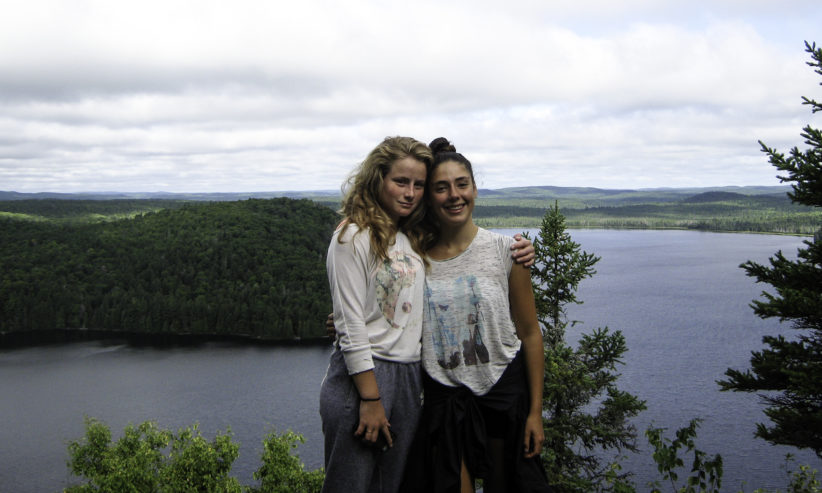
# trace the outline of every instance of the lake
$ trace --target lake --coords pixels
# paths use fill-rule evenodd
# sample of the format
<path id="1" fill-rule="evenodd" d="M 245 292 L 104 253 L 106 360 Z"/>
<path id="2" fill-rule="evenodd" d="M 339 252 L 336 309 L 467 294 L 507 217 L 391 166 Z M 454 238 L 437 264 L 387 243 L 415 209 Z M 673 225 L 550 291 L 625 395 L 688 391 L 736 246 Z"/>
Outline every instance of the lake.
<path id="1" fill-rule="evenodd" d="M 757 395 L 721 393 L 715 383 L 728 367 L 747 368 L 751 350 L 762 349 L 762 335 L 793 332 L 775 320 L 759 320 L 747 304 L 769 286 L 757 285 L 737 266 L 748 259 L 764 261 L 778 249 L 793 257 L 803 238 L 784 236 L 662 231 L 576 230 L 570 232 L 583 249 L 602 257 L 594 277 L 582 282 L 578 297 L 585 303 L 569 309 L 570 318 L 581 321 L 567 335 L 570 341 L 600 326 L 623 331 L 629 347 L 619 386 L 647 400 L 648 409 L 635 420 L 642 446 L 648 449 L 642 432 L 650 425 L 669 428 L 669 436 L 692 418 L 703 418 L 696 445 L 708 454 L 721 453 L 725 463 L 724 492 L 759 487 L 784 488 L 787 482 L 783 468 L 785 453 L 795 453 L 798 462 L 821 468 L 814 454 L 771 445 L 753 437 L 755 423 L 766 420 Z M 226 343 L 161 348 L 131 346 L 118 341 L 76 343 L 0 350 L 0 492 L 32 492 L 57 491 L 77 480 L 68 474 L 66 444 L 83 436 L 83 416 L 91 416 L 106 422 L 117 436 L 126 424 L 152 420 L 171 430 L 197 423 L 207 438 L 230 427 L 241 451 L 232 473 L 244 484 L 253 484 L 252 473 L 260 464 L 261 442 L 267 431 L 291 429 L 304 435 L 307 442 L 296 450 L 309 469 L 322 466 L 322 440 L 318 410 L 318 394 L 330 347 L 259 347 Z M 635 472 L 638 491 L 648 491 L 644 484 L 658 475 L 648 453 L 624 459 L 625 469 Z M 325 314 L 318 314 L 317 324 L 323 324 Z"/>

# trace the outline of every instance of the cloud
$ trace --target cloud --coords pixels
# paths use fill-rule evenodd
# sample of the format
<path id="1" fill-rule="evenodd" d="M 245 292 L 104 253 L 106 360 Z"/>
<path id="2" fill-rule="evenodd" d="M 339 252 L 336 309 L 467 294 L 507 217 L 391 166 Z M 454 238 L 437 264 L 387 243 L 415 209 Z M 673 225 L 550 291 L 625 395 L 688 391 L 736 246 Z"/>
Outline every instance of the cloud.
<path id="1" fill-rule="evenodd" d="M 628 187 L 776 183 L 775 174 L 758 152 L 757 138 L 776 146 L 793 145 L 809 115 L 798 99 L 819 89 L 815 76 L 806 65 L 801 40 L 814 34 L 822 13 L 816 2 L 792 0 L 776 9 L 772 2 L 614 2 L 590 1 L 559 5 L 528 0 L 509 2 L 340 2 L 218 1 L 66 2 L 33 1 L 5 6 L 0 32 L 0 188 L 17 190 L 230 191 L 338 188 L 348 171 L 385 135 L 407 134 L 426 141 L 441 134 L 450 137 L 477 163 L 487 187 L 540 184 Z"/>

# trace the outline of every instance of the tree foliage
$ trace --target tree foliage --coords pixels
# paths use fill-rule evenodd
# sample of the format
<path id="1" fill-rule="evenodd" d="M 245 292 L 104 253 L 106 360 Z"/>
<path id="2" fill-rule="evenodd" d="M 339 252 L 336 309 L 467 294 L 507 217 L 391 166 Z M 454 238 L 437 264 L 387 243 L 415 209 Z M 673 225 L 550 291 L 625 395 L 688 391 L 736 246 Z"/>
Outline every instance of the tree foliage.
<path id="1" fill-rule="evenodd" d="M 250 493 L 313 493 L 321 490 L 324 478 L 324 470 L 306 471 L 304 466 L 298 457 L 289 453 L 299 445 L 305 441 L 301 435 L 289 431 L 279 435 L 273 431 L 264 438 L 264 451 L 262 455 L 263 464 L 254 474 L 254 478 L 261 481 L 260 488 L 250 488 Z"/>
<path id="2" fill-rule="evenodd" d="M 273 431 L 263 439 L 262 465 L 254 474 L 254 479 L 260 480 L 260 486 L 242 486 L 236 478 L 230 475 L 230 470 L 239 453 L 239 445 L 232 441 L 230 430 L 209 441 L 202 436 L 197 425 L 181 429 L 177 434 L 160 428 L 152 421 L 126 427 L 121 438 L 113 442 L 110 428 L 94 418 L 86 418 L 84 439 L 70 442 L 68 467 L 74 475 L 84 479 L 85 483 L 69 486 L 66 493 L 114 493 L 129 492 L 152 493 L 191 493 L 200 492 L 223 493 L 317 493 L 321 490 L 324 474 L 323 470 L 306 471 L 298 456 L 291 453 L 304 440 L 302 436 L 289 431 L 280 435 Z"/>
<path id="3" fill-rule="evenodd" d="M 319 314 L 331 311 L 324 262 L 327 246 L 337 218 L 331 210 L 307 200 L 278 199 L 254 200 L 236 202 L 194 203 L 106 223 L 56 223 L 0 219 L 0 331 L 32 331 L 48 329 L 83 328 L 144 333 L 237 334 L 270 339 L 321 336 L 325 333 Z"/>
<path id="4" fill-rule="evenodd" d="M 546 213 L 534 244 L 537 264 L 532 273 L 538 315 L 545 337 L 544 427 L 546 439 L 543 458 L 549 480 L 557 492 L 585 492 L 614 488 L 615 484 L 625 487 L 625 475 L 615 477 L 613 465 L 602 463 L 602 451 L 636 451 L 636 430 L 628 421 L 645 408 L 645 403 L 633 395 L 618 389 L 616 367 L 627 348 L 624 337 L 619 331 L 611 333 L 607 328 L 598 328 L 590 334 L 583 334 L 576 349 L 571 347 L 564 341 L 565 329 L 568 325 L 565 308 L 568 303 L 582 303 L 575 297 L 579 282 L 595 273 L 594 266 L 600 258 L 582 251 L 565 230 L 564 219 L 556 204 Z"/>
<path id="5" fill-rule="evenodd" d="M 171 492 L 203 492 L 240 493 L 242 488 L 236 478 L 229 476 L 229 471 L 238 454 L 239 446 L 231 441 L 230 434 L 219 435 L 210 443 L 202 437 L 196 425 L 183 429 L 176 435 L 166 430 L 160 430 L 154 422 L 145 422 L 137 426 L 130 425 L 126 427 L 121 438 L 112 443 L 111 430 L 103 423 L 87 417 L 85 440 L 69 442 L 70 459 L 68 465 L 73 474 L 86 479 L 86 483 L 66 488 L 67 493 L 116 493 L 129 491 L 150 493 Z M 167 456 L 163 450 L 170 447 L 170 451 Z"/>
<path id="6" fill-rule="evenodd" d="M 543 329 L 543 339 L 548 346 L 552 346 L 562 341 L 568 322 L 566 318 L 566 306 L 570 303 L 582 303 L 576 299 L 576 290 L 583 279 L 593 276 L 596 272 L 594 266 L 601 258 L 580 250 L 580 245 L 572 240 L 566 229 L 564 215 L 559 212 L 558 203 L 556 203 L 544 214 L 538 238 L 534 245 L 537 262 L 532 271 L 532 281 L 539 320 Z"/>
<path id="7" fill-rule="evenodd" d="M 646 436 L 650 445 L 654 448 L 653 457 L 662 479 L 670 484 L 673 490 L 682 493 L 720 493 L 723 466 L 722 457 L 718 454 L 711 457 L 695 447 L 696 430 L 699 424 L 700 419 L 692 419 L 688 426 L 677 430 L 673 440 L 663 436 L 664 428 L 650 428 L 646 430 Z M 683 448 L 685 453 L 692 452 L 693 458 L 690 470 L 691 474 L 683 486 L 679 486 L 679 478 L 677 470 L 685 466 L 684 460 L 680 456 L 680 452 Z M 652 485 L 652 493 L 661 493 L 660 482 L 656 481 Z"/>
<path id="8" fill-rule="evenodd" d="M 790 260 L 780 251 L 769 259 L 769 266 L 749 261 L 740 266 L 758 282 L 770 284 L 776 293 L 762 292 L 763 300 L 755 300 L 751 305 L 755 313 L 762 318 L 777 317 L 782 321 L 790 321 L 797 332 L 796 337 L 766 336 L 762 341 L 768 348 L 753 352 L 750 369 L 743 371 L 732 369 L 726 371 L 727 380 L 718 382 L 723 390 L 767 393 L 759 394 L 768 407 L 764 411 L 771 422 L 771 426 L 761 423 L 757 425 L 756 435 L 772 443 L 812 449 L 822 458 L 822 228 L 814 239 L 804 242 L 805 247 L 799 249 L 796 260 Z M 769 157 L 770 163 L 783 173 L 778 178 L 783 182 L 793 182 L 789 197 L 795 202 L 817 208 L 822 207 L 822 132 L 807 125 L 801 134 L 809 148 L 803 151 L 794 147 L 787 156 L 761 143 L 762 149 Z M 813 59 L 808 63 L 822 76 L 822 50 L 806 42 L 806 50 Z M 803 96 L 803 103 L 811 106 L 813 114 L 822 110 L 822 104 Z"/>
<path id="9" fill-rule="evenodd" d="M 26 199 L 4 201 L 0 202 L 0 211 L 9 215 L 39 221 L 49 221 L 73 224 L 104 222 L 128 218 L 151 212 L 157 212 L 164 209 L 176 209 L 184 206 L 189 202 L 182 200 L 157 200 L 123 199 L 103 200 L 64 199 Z"/>

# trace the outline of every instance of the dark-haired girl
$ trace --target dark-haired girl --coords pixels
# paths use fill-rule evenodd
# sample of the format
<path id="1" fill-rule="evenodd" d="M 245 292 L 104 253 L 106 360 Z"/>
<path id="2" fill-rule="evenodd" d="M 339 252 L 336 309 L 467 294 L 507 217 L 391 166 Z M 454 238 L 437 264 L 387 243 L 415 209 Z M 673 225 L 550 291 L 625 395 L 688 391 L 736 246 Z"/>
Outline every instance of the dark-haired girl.
<path id="1" fill-rule="evenodd" d="M 538 324 L 529 270 L 513 263 L 508 252 L 513 239 L 476 227 L 471 216 L 478 194 L 471 163 L 444 138 L 438 138 L 430 144 L 434 159 L 428 175 L 427 213 L 433 224 L 435 239 L 425 252 L 430 266 L 426 273 L 422 352 L 425 403 L 418 435 L 422 453 L 412 453 L 411 461 L 423 460 L 423 470 L 410 467 L 409 490 L 431 492 L 473 492 L 474 477 L 483 477 L 485 493 L 548 491 L 548 484 L 539 458 L 544 438 L 542 423 L 543 356 L 542 335 Z"/>

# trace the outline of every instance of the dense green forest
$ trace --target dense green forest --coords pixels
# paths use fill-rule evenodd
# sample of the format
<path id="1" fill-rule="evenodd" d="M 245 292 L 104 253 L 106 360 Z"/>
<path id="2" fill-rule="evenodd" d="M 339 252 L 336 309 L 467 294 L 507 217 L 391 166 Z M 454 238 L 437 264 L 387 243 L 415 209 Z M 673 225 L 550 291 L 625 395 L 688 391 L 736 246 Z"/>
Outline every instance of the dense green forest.
<path id="1" fill-rule="evenodd" d="M 237 334 L 266 339 L 290 339 L 324 335 L 324 315 L 330 311 L 330 299 L 323 260 L 337 217 L 333 211 L 310 200 L 278 199 L 199 203 L 152 201 L 67 201 L 63 200 L 13 201 L 0 203 L 0 253 L 0 332 L 74 328 L 160 333 Z"/>
<path id="2" fill-rule="evenodd" d="M 57 198 L 2 192 L 10 200 L 0 201 L 0 333 L 71 328 L 126 331 L 142 333 L 242 335 L 267 339 L 290 339 L 323 336 L 323 315 L 331 309 L 323 259 L 335 221 L 339 195 L 319 192 L 301 199 L 281 198 L 205 202 L 198 196 L 164 194 L 161 198 L 143 199 L 127 196 L 112 200 L 64 194 Z M 481 190 L 474 217 L 482 227 L 537 228 L 547 209 L 557 202 L 569 228 L 669 228 L 797 234 L 815 234 L 822 223 L 822 211 L 792 203 L 780 187 L 637 191 L 582 188 L 529 187 L 499 190 Z M 221 194 L 221 199 L 237 198 L 232 194 Z"/>

